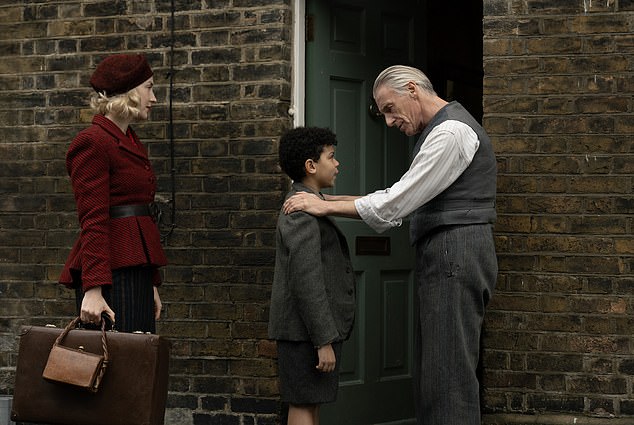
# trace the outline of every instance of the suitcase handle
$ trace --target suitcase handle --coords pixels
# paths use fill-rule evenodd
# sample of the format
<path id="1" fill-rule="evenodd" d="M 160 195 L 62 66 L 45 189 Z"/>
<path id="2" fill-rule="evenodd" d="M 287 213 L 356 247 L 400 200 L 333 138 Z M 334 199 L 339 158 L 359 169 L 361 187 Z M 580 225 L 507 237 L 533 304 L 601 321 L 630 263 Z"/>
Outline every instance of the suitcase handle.
<path id="1" fill-rule="evenodd" d="M 64 330 L 57 338 L 54 345 L 62 345 L 63 340 L 71 330 L 77 328 L 77 324 L 81 322 L 80 316 L 75 318 L 76 319 L 71 320 Z M 105 324 L 105 320 L 102 320 L 101 324 L 102 340 L 102 346 L 104 358 L 105 361 L 108 361 L 109 356 L 108 355 L 108 351 L 106 335 Z"/>
<path id="2" fill-rule="evenodd" d="M 96 386 L 97 388 L 104 375 L 109 361 L 109 357 L 106 334 L 106 321 L 102 319 L 101 323 L 102 343 L 103 357 L 104 359 L 97 376 L 95 380 Z M 57 338 L 54 344 L 55 345 L 63 346 L 62 342 L 69 332 L 77 327 L 77 324 L 81 322 L 81 320 L 79 316 L 70 321 L 70 322 L 63 331 Z"/>

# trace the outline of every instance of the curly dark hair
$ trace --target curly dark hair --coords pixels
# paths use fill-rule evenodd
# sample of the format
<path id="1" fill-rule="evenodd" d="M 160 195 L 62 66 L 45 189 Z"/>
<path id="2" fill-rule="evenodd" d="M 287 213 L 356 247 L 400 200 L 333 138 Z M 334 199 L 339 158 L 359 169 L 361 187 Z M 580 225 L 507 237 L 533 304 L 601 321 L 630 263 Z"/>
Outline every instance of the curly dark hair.
<path id="1" fill-rule="evenodd" d="M 305 167 L 306 160 L 311 159 L 317 162 L 325 146 L 336 146 L 337 142 L 335 134 L 329 129 L 316 127 L 298 127 L 288 131 L 282 135 L 279 145 L 279 162 L 282 169 L 293 181 L 300 181 L 306 176 Z"/>

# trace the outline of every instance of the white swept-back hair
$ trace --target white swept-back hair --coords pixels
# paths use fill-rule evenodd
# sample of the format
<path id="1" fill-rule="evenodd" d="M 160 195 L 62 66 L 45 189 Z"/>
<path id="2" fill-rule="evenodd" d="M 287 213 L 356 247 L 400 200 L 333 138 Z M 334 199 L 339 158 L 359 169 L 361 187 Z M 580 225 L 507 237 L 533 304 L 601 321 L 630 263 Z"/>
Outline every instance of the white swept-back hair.
<path id="1" fill-rule="evenodd" d="M 381 86 L 386 86 L 394 90 L 399 93 L 405 93 L 407 90 L 407 85 L 409 82 L 413 82 L 421 88 L 424 92 L 434 96 L 437 96 L 429 79 L 423 72 L 416 68 L 403 65 L 395 65 L 387 68 L 380 73 L 375 80 L 373 87 L 373 95 L 376 95 L 377 89 Z"/>

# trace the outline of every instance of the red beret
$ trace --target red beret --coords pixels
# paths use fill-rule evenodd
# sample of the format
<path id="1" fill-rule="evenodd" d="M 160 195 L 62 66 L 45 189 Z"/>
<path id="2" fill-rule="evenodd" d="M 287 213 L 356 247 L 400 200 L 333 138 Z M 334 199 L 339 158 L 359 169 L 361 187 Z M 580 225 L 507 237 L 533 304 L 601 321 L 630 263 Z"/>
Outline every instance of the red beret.
<path id="1" fill-rule="evenodd" d="M 121 54 L 106 57 L 96 68 L 90 80 L 91 86 L 98 92 L 105 92 L 107 96 L 110 96 L 124 93 L 138 86 L 151 77 L 153 73 L 145 57 L 139 54 L 135 55 Z"/>

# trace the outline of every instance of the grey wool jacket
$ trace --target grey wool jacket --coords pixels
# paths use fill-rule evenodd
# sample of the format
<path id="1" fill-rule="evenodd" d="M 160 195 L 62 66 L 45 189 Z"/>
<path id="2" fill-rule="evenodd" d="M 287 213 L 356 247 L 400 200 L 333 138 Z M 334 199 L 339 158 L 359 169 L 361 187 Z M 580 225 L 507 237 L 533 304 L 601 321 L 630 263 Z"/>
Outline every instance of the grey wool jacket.
<path id="1" fill-rule="evenodd" d="M 316 217 L 301 211 L 286 215 L 281 210 L 278 220 L 276 234 L 276 256 L 274 277 L 271 300 L 268 332 L 270 339 L 292 341 L 309 341 L 316 346 L 347 339 L 352 329 L 355 311 L 355 278 L 345 237 L 330 217 Z M 300 183 L 294 183 L 286 198 L 299 191 L 315 192 Z"/>

